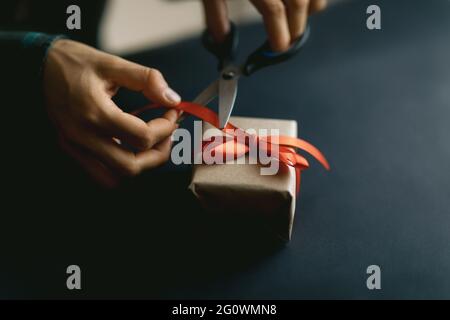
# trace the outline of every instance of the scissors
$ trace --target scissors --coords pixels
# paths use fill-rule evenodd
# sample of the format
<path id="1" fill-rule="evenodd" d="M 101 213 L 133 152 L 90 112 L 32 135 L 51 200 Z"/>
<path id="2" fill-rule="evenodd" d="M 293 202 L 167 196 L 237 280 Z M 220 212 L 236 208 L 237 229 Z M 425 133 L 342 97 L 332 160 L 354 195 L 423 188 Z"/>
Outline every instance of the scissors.
<path id="1" fill-rule="evenodd" d="M 245 63 L 239 66 L 234 63 L 236 53 L 238 45 L 238 33 L 234 24 L 230 22 L 230 31 L 225 40 L 221 43 L 215 43 L 207 29 L 202 36 L 202 42 L 204 47 L 218 59 L 219 78 L 211 83 L 206 89 L 199 94 L 193 102 L 203 105 L 206 105 L 218 96 L 219 104 L 219 123 L 221 129 L 225 128 L 233 111 L 238 90 L 238 82 L 241 76 L 250 76 L 255 72 L 265 67 L 283 62 L 293 57 L 304 46 L 308 39 L 310 32 L 309 25 L 307 26 L 303 35 L 296 40 L 287 51 L 281 52 L 275 52 L 271 50 L 270 45 L 267 41 L 252 53 L 248 57 Z"/>

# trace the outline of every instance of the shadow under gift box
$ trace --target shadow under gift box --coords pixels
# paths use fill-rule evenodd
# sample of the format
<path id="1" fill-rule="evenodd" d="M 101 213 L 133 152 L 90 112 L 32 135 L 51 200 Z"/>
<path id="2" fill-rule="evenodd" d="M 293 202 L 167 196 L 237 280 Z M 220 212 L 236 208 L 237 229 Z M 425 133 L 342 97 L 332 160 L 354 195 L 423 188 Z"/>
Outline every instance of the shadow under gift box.
<path id="1" fill-rule="evenodd" d="M 241 221 L 243 225 L 248 226 L 247 222 L 251 221 L 251 231 L 258 235 L 262 232 L 268 236 L 273 236 L 287 243 L 291 238 L 296 199 L 296 174 L 295 169 L 280 162 L 278 173 L 274 175 L 261 175 L 261 164 L 249 164 L 249 154 L 245 154 L 245 164 L 198 164 L 194 165 L 191 184 L 189 188 L 207 212 L 215 213 L 232 218 L 237 230 Z M 282 120 L 236 117 L 231 117 L 230 122 L 244 130 L 253 129 L 257 132 L 261 129 L 266 129 L 269 135 L 271 129 L 278 129 L 280 135 L 297 137 L 297 122 L 293 120 Z M 222 132 L 203 122 L 203 140 L 207 140 L 213 135 L 221 135 Z"/>

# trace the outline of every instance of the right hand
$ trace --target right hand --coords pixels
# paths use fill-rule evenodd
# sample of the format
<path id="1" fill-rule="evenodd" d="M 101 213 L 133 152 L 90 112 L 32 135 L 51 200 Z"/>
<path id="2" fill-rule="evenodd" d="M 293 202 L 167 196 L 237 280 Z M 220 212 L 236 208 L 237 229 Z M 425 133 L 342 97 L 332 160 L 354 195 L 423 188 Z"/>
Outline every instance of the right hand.
<path id="1" fill-rule="evenodd" d="M 133 63 L 71 40 L 57 40 L 51 46 L 44 69 L 44 91 L 46 99 L 46 109 L 59 134 L 61 145 L 66 152 L 78 161 L 95 180 L 104 186 L 115 187 L 123 176 L 134 176 L 145 170 L 157 167 L 169 159 L 171 146 L 171 136 L 177 125 L 178 112 L 172 108 L 163 117 L 154 119 L 147 123 L 140 119 L 121 110 L 111 99 L 122 86 L 142 93 L 152 101 L 169 107 L 177 105 L 181 98 L 169 87 L 159 71 Z M 140 151 L 135 153 L 122 146 L 121 141 Z"/>
<path id="2" fill-rule="evenodd" d="M 292 43 L 302 35 L 306 27 L 308 16 L 313 13 L 323 10 L 327 4 L 327 0 L 249 0 L 261 14 L 263 18 L 269 42 L 273 51 L 280 52 L 287 50 Z M 207 26 L 213 37 L 217 43 L 222 43 L 229 31 L 230 26 L 227 9 L 226 0 L 203 0 L 206 17 Z"/>

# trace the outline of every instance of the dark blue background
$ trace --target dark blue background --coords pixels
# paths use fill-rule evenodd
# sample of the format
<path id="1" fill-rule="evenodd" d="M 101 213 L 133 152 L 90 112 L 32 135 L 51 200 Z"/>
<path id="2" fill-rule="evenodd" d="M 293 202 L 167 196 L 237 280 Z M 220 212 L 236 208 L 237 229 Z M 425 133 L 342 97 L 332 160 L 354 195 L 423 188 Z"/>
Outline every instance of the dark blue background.
<path id="1" fill-rule="evenodd" d="M 311 19 L 311 39 L 300 55 L 288 63 L 264 70 L 241 82 L 235 115 L 298 120 L 300 136 L 312 142 L 326 154 L 332 166 L 331 172 L 326 172 L 316 163 L 303 175 L 301 195 L 298 202 L 292 242 L 286 246 L 278 246 L 262 240 L 243 240 L 233 226 L 202 213 L 186 189 L 189 182 L 190 167 L 174 168 L 169 166 L 130 182 L 117 192 L 104 192 L 90 185 L 74 164 L 65 158 L 41 161 L 53 166 L 28 184 L 16 206 L 14 221 L 9 226 L 9 249 L 1 265 L 0 297 L 87 297 L 210 298 L 450 298 L 450 86 L 450 2 L 445 0 L 413 1 L 404 0 L 344 2 Z M 134 55 L 127 58 L 158 68 L 186 100 L 192 99 L 216 76 L 215 61 L 201 46 L 198 38 L 159 49 Z M 240 26 L 242 58 L 265 39 L 262 25 Z M 70 264 L 79 264 L 83 271 L 83 292 L 68 292 L 65 288 L 65 268 Z M 366 287 L 366 267 L 374 263 L 382 268 L 382 291 L 369 291 Z M 382 31 L 368 31 L 365 25 L 368 4 L 378 4 L 382 11 Z M 145 103 L 139 96 L 122 93 L 117 101 L 128 109 Z"/>

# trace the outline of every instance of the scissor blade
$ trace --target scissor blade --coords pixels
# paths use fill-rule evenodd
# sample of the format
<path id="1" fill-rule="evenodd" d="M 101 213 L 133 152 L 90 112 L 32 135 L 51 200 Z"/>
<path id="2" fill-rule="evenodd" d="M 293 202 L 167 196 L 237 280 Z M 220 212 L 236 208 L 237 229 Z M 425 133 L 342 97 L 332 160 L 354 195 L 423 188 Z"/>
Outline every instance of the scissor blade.
<path id="1" fill-rule="evenodd" d="M 238 86 L 238 81 L 237 77 L 232 79 L 220 79 L 219 82 L 219 123 L 222 130 L 227 124 L 232 113 L 236 98 L 237 94 Z"/>
<path id="2" fill-rule="evenodd" d="M 217 97 L 219 88 L 219 81 L 217 80 L 212 83 L 205 89 L 195 98 L 193 102 L 202 105 L 206 105 L 210 102 L 216 97 Z M 183 114 L 177 121 L 178 125 L 179 124 L 185 119 L 187 115 Z"/>
<path id="3" fill-rule="evenodd" d="M 199 104 L 203 105 L 207 105 L 210 102 L 218 95 L 219 89 L 219 80 L 217 80 L 212 83 L 195 98 L 193 102 Z"/>

